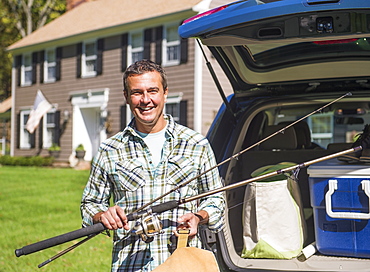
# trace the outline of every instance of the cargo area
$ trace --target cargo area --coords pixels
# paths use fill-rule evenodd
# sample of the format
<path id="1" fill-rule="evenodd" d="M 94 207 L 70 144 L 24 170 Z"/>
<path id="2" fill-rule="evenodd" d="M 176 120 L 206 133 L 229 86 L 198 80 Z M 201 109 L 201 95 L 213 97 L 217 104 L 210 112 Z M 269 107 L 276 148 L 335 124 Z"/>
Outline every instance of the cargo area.
<path id="1" fill-rule="evenodd" d="M 275 103 L 263 105 L 264 110 L 258 110 L 246 113 L 242 123 L 237 125 L 234 133 L 239 135 L 235 141 L 234 154 L 242 150 L 247 149 L 247 151 L 231 162 L 221 172 L 227 185 L 250 179 L 253 171 L 260 167 L 277 164 L 283 162 L 292 162 L 300 164 L 345 150 L 350 149 L 353 144 L 352 138 L 362 132 L 364 125 L 370 123 L 370 115 L 366 111 L 360 115 L 353 114 L 352 108 L 360 108 L 358 101 L 341 103 L 314 114 L 302 121 L 285 129 L 285 127 L 323 105 L 323 102 L 305 100 L 300 102 L 296 101 L 284 104 Z M 331 240 L 333 244 L 340 244 L 346 239 L 358 245 L 351 245 L 343 252 L 339 249 L 322 249 L 306 259 L 303 255 L 291 259 L 281 260 L 264 258 L 258 259 L 241 258 L 243 247 L 243 221 L 244 197 L 246 186 L 236 188 L 226 192 L 228 206 L 226 227 L 219 237 L 221 244 L 227 248 L 227 253 L 230 258 L 230 263 L 237 264 L 233 269 L 246 267 L 246 271 L 267 271 L 271 270 L 290 271 L 369 271 L 370 263 L 369 223 L 367 219 L 339 219 L 333 219 L 335 223 L 328 224 L 322 217 L 328 218 L 322 206 L 329 186 L 325 185 L 320 189 L 309 188 L 317 178 L 317 163 L 309 167 L 304 167 L 295 172 L 300 190 L 303 212 L 305 219 L 307 235 L 304 244 L 304 248 L 315 242 L 317 246 Z M 330 160 L 331 164 L 321 171 L 325 171 L 324 180 L 343 178 L 344 173 L 350 173 L 352 168 L 361 169 L 363 175 L 360 181 L 356 180 L 356 184 L 370 177 L 370 164 L 361 162 L 357 164 L 349 164 L 335 158 Z M 369 214 L 369 199 L 361 188 L 361 208 L 355 211 L 364 214 Z M 248 150 L 248 147 L 280 130 L 284 131 Z M 328 229 L 324 231 L 328 237 L 318 237 L 324 223 Z M 348 233 L 342 233 L 342 226 L 349 225 L 352 230 Z M 360 255 L 356 250 L 356 246 L 362 247 Z M 312 190 L 322 190 L 313 195 Z M 361 232 L 355 242 L 356 232 Z M 342 192 L 339 199 L 342 199 L 346 192 Z M 338 204 L 338 197 L 334 194 L 337 199 L 332 201 Z M 368 108 L 368 101 L 362 105 Z M 316 213 L 321 213 L 320 218 Z"/>

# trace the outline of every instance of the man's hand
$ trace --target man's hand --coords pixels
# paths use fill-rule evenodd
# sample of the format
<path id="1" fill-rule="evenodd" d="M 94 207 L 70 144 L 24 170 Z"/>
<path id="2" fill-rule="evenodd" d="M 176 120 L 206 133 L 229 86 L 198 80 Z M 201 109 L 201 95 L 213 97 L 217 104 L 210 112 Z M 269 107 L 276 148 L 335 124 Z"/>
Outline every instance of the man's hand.
<path id="1" fill-rule="evenodd" d="M 194 214 L 195 213 L 188 213 L 178 218 L 178 221 L 179 225 L 176 229 L 188 229 L 190 230 L 189 237 L 193 237 L 197 234 L 198 230 L 198 225 L 200 224 L 204 224 L 208 223 L 209 216 L 207 212 L 203 210 L 202 210 L 198 212 Z"/>
<path id="2" fill-rule="evenodd" d="M 104 212 L 100 212 L 94 215 L 93 220 L 94 224 L 99 222 L 103 224 L 107 229 L 111 230 L 115 230 L 120 228 L 124 228 L 125 230 L 129 230 L 129 228 L 127 218 L 125 213 L 123 209 L 117 205 L 112 207 L 108 208 L 108 210 Z"/>

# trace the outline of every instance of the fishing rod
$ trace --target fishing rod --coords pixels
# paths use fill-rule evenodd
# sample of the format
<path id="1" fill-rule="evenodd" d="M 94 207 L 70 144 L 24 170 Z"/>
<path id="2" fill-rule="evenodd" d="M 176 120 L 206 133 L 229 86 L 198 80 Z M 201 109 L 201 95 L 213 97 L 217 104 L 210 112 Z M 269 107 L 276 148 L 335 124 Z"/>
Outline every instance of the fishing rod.
<path id="1" fill-rule="evenodd" d="M 152 206 L 147 209 L 131 213 L 127 215 L 127 220 L 132 221 L 142 219 L 140 224 L 136 223 L 135 227 L 130 231 L 135 235 L 140 235 L 143 237 L 151 238 L 161 233 L 161 224 L 158 219 L 157 215 L 166 211 L 174 209 L 183 204 L 218 193 L 243 186 L 249 183 L 269 178 L 274 176 L 301 169 L 310 165 L 350 153 L 357 152 L 363 149 L 362 145 L 329 155 L 292 166 L 242 181 L 186 198 L 166 202 Z M 61 252 L 39 265 L 39 268 L 52 261 L 75 248 L 79 245 L 106 230 L 106 227 L 101 223 L 96 223 L 96 224 L 89 226 L 64 234 L 54 237 L 32 244 L 23 247 L 15 250 L 15 255 L 18 257 L 29 254 L 77 239 L 86 236 L 88 237 L 82 241 Z"/>
<path id="2" fill-rule="evenodd" d="M 321 111 L 325 108 L 342 99 L 347 96 L 351 96 L 353 93 L 349 92 L 339 97 L 319 108 L 315 110 L 295 121 L 266 137 L 237 153 L 228 158 L 214 166 L 201 173 L 193 178 L 192 178 L 181 183 L 167 192 L 160 196 L 159 196 L 136 210 L 137 212 L 149 206 L 168 195 L 178 190 L 184 186 L 199 178 L 201 176 L 236 158 L 251 149 L 257 146 L 271 138 L 280 133 L 284 133 L 285 130 L 293 126 L 303 120 L 316 113 Z"/>
<path id="3" fill-rule="evenodd" d="M 136 224 L 135 227 L 134 233 L 141 235 L 144 241 L 150 232 L 152 236 L 158 234 L 157 230 L 161 227 L 159 220 L 155 217 L 153 217 L 154 214 L 158 214 L 175 208 L 182 204 L 198 199 L 197 196 L 191 198 L 178 201 L 172 201 L 153 206 L 146 210 L 144 209 L 171 193 L 176 191 L 194 180 L 220 166 L 236 158 L 256 146 L 280 133 L 284 133 L 284 131 L 294 125 L 308 117 L 320 111 L 343 98 L 353 95 L 349 92 L 319 108 L 270 135 L 219 163 L 193 178 L 187 181 L 182 182 L 177 186 L 164 194 L 154 199 L 127 216 L 128 221 L 133 221 L 145 217 L 142 221 L 146 224 Z M 107 229 L 105 227 L 101 222 L 93 225 L 48 239 L 15 250 L 15 255 L 18 257 L 29 254 L 83 237 L 88 236 L 85 239 L 65 250 L 64 250 L 38 266 L 41 267 L 75 248 L 100 233 Z M 237 187 L 239 183 L 218 189 L 201 194 L 199 198 L 223 191 Z M 340 152 L 332 155 L 334 157 L 358 151 L 358 147 L 357 150 L 351 149 Z M 247 183 L 261 179 L 266 178 L 266 175 L 247 180 L 241 186 Z M 309 165 L 307 162 L 301 165 Z"/>

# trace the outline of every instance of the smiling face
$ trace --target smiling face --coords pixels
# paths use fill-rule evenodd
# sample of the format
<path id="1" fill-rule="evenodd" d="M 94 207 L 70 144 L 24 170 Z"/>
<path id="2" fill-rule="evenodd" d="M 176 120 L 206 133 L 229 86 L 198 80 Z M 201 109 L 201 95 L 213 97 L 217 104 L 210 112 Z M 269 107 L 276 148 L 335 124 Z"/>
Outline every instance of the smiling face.
<path id="1" fill-rule="evenodd" d="M 134 75 L 130 75 L 127 79 L 127 89 L 124 93 L 126 101 L 135 117 L 135 124 L 138 131 L 145 133 L 156 133 L 163 129 L 166 125 L 163 113 L 164 106 L 167 98 L 167 91 L 169 90 L 163 88 L 161 75 L 156 71 L 151 72 L 146 72 L 142 74 Z"/>

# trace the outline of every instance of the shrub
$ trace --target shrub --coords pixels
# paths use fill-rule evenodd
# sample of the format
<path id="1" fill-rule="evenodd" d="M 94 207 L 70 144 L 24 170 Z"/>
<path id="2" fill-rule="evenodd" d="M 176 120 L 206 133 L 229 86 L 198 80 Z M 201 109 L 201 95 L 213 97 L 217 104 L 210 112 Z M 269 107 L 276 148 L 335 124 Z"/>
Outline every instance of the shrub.
<path id="1" fill-rule="evenodd" d="M 5 156 L 0 156 L 0 165 L 17 166 L 35 166 L 39 167 L 44 166 L 52 166 L 54 159 L 53 157 L 45 157 L 37 156 L 25 157 L 15 156 L 3 155 Z"/>

